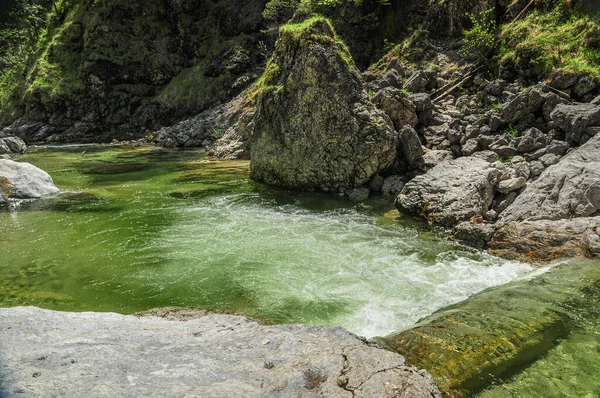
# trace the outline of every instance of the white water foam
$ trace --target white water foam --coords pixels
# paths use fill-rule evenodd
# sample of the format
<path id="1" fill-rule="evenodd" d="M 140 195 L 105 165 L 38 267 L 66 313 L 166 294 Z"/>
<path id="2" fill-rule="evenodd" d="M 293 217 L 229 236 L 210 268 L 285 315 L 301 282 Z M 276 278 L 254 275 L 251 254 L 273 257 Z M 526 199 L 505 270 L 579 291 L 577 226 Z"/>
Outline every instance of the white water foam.
<path id="1" fill-rule="evenodd" d="M 290 205 L 280 206 L 253 193 L 206 198 L 199 205 L 179 210 L 180 218 L 149 246 L 160 252 L 163 264 L 161 269 L 141 270 L 137 277 L 155 285 L 157 290 L 185 288 L 188 294 L 202 295 L 219 288 L 210 285 L 217 283 L 238 287 L 249 295 L 258 311 L 281 316 L 292 322 L 339 325 L 357 334 L 368 337 L 385 334 L 408 327 L 421 318 L 447 305 L 458 302 L 483 289 L 505 283 L 531 270 L 529 265 L 499 259 L 450 244 L 441 238 L 424 234 L 401 223 L 378 225 L 378 218 L 363 211 L 359 207 L 326 211 L 313 211 Z"/>

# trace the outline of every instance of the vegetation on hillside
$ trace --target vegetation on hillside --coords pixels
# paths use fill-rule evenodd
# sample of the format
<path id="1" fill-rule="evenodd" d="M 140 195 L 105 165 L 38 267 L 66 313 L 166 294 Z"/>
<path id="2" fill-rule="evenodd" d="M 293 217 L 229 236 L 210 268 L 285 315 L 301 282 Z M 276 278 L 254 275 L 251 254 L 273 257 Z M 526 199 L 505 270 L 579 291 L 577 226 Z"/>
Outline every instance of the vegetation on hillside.
<path id="1" fill-rule="evenodd" d="M 559 70 L 592 76 L 600 81 L 600 27 L 597 20 L 583 10 L 579 2 L 566 0 L 552 1 L 547 0 L 538 2 L 537 6 L 524 17 L 517 21 L 507 23 L 501 27 L 500 36 L 501 41 L 497 59 L 500 65 L 512 65 L 520 75 L 531 81 L 545 78 L 554 71 Z"/>

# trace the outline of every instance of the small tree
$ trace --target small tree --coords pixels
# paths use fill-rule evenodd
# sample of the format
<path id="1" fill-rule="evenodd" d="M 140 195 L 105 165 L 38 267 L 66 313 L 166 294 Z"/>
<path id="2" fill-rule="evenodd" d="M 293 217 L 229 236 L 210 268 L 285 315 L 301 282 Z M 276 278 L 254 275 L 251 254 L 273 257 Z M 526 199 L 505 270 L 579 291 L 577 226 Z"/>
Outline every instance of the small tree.
<path id="1" fill-rule="evenodd" d="M 475 15 L 467 12 L 467 15 L 471 22 L 472 26 L 470 29 L 464 31 L 463 47 L 459 52 L 464 58 L 473 61 L 482 61 L 486 60 L 490 51 L 496 46 L 496 38 L 497 26 L 495 18 L 495 9 L 493 8 Z"/>

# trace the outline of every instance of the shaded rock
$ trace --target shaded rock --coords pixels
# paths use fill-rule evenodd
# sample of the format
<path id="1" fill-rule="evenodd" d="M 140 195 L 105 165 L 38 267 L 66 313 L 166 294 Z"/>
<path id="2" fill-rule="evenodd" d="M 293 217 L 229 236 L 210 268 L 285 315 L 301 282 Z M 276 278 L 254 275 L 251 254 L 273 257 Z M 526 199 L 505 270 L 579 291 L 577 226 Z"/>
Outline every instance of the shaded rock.
<path id="1" fill-rule="evenodd" d="M 489 245 L 491 253 L 505 258 L 531 262 L 550 262 L 561 258 L 584 257 L 600 257 L 600 241 L 589 239 L 590 236 L 596 233 L 600 217 L 582 217 L 573 219 L 553 220 L 543 220 L 505 223 L 495 234 Z"/>
<path id="2" fill-rule="evenodd" d="M 426 111 L 432 109 L 433 105 L 429 94 L 425 93 L 413 93 L 409 95 L 409 100 L 412 101 L 416 108 L 416 112 L 421 112 Z"/>
<path id="3" fill-rule="evenodd" d="M 540 161 L 535 160 L 537 161 L 534 161 L 530 162 L 530 167 L 531 175 L 532 177 L 536 177 L 540 176 L 545 169 L 547 167 Z"/>
<path id="4" fill-rule="evenodd" d="M 528 185 L 526 189 L 506 211 L 502 214 L 501 219 L 507 221 L 538 220 L 543 219 L 553 220 L 577 217 L 587 217 L 597 215 L 600 210 L 600 136 L 596 136 L 587 143 L 563 157 L 558 163 L 547 168 L 536 181 Z M 535 176 L 534 166 L 535 162 L 531 162 L 532 172 Z"/>
<path id="5" fill-rule="evenodd" d="M 504 195 L 500 195 L 495 201 L 496 202 L 495 209 L 498 214 L 502 213 L 507 208 L 514 202 L 517 196 L 516 192 L 508 192 L 510 193 Z"/>
<path id="6" fill-rule="evenodd" d="M 415 106 L 408 98 L 407 94 L 396 88 L 388 87 L 377 92 L 372 98 L 373 102 L 389 116 L 393 123 L 397 131 L 399 131 L 406 125 L 413 127 L 417 124 L 418 118 L 415 110 Z"/>
<path id="7" fill-rule="evenodd" d="M 574 143 L 579 144 L 587 128 L 600 125 L 600 106 L 590 104 L 578 103 L 576 104 L 560 104 L 552 111 L 551 116 L 552 121 L 556 124 L 556 126 L 566 133 L 566 140 Z"/>
<path id="8" fill-rule="evenodd" d="M 379 175 L 374 175 L 369 184 L 370 189 L 375 192 L 377 192 L 381 191 L 384 183 L 384 179 L 383 177 Z"/>
<path id="9" fill-rule="evenodd" d="M 463 244 L 482 249 L 486 248 L 488 243 L 491 239 L 495 231 L 495 227 L 491 224 L 481 223 L 477 224 L 473 224 L 467 221 L 460 223 L 453 228 L 453 238 Z"/>
<path id="10" fill-rule="evenodd" d="M 443 141 L 447 139 L 450 130 L 449 123 L 444 123 L 440 125 L 429 126 L 423 129 L 423 134 L 425 138 L 426 142 L 428 148 L 432 148 L 440 145 Z"/>
<path id="11" fill-rule="evenodd" d="M 399 131 L 400 151 L 403 156 L 404 161 L 411 170 L 421 170 L 424 168 L 423 149 L 417 133 L 411 126 L 405 126 Z"/>
<path id="12" fill-rule="evenodd" d="M 471 157 L 465 157 L 441 163 L 429 170 L 426 174 L 418 176 L 406 184 L 401 193 L 396 200 L 396 207 L 403 212 L 421 216 L 430 222 L 446 226 L 453 226 L 474 216 L 483 216 L 488 210 L 493 200 L 493 189 L 500 171 L 484 160 Z"/>
<path id="13" fill-rule="evenodd" d="M 543 163 L 546 167 L 556 164 L 560 161 L 561 157 L 561 156 L 554 154 L 550 153 L 547 153 L 539 158 L 539 161 Z"/>
<path id="14" fill-rule="evenodd" d="M 434 74 L 431 72 L 420 71 L 416 71 L 408 78 L 404 85 L 407 90 L 413 93 L 421 93 L 435 88 L 437 84 Z"/>
<path id="15" fill-rule="evenodd" d="M 152 316 L 139 318 L 112 313 L 83 313 L 57 312 L 30 307 L 0 308 L 0 349 L 3 353 L 4 366 L 0 368 L 3 389 L 10 391 L 22 389 L 27 396 L 59 395 L 64 396 L 104 395 L 119 396 L 184 396 L 201 392 L 201 396 L 288 397 L 320 395 L 330 397 L 396 397 L 402 395 L 419 398 L 442 397 L 426 372 L 407 366 L 402 356 L 375 347 L 339 327 L 311 327 L 300 325 L 284 325 L 266 326 L 239 316 L 210 314 L 186 321 L 173 321 Z"/>
<path id="16" fill-rule="evenodd" d="M 559 90 L 563 90 L 567 89 L 571 87 L 577 83 L 579 79 L 579 75 L 572 73 L 565 72 L 561 71 L 557 71 L 552 74 L 549 79 L 548 85 Z"/>
<path id="17" fill-rule="evenodd" d="M 398 143 L 398 135 L 393 128 L 390 120 L 372 104 L 363 88 L 358 70 L 351 63 L 351 58 L 345 46 L 338 42 L 330 23 L 322 17 L 313 17 L 306 23 L 287 26 L 281 29 L 274 53 L 265 73 L 264 87 L 258 96 L 253 128 L 250 141 L 251 161 L 251 178 L 273 185 L 297 189 L 343 192 L 368 182 L 372 176 L 392 165 L 396 159 Z"/>
<path id="18" fill-rule="evenodd" d="M 506 134 L 496 139 L 495 138 L 494 142 L 489 145 L 489 150 L 490 150 L 496 153 L 501 157 L 507 157 L 516 155 L 517 151 L 516 146 L 517 148 L 517 141 L 510 135 Z"/>
<path id="19" fill-rule="evenodd" d="M 363 201 L 368 199 L 370 194 L 370 189 L 367 187 L 362 186 L 364 187 L 358 187 L 348 191 L 346 193 L 349 199 L 352 201 L 358 202 Z"/>
<path id="20" fill-rule="evenodd" d="M 551 115 L 555 108 L 560 104 L 569 104 L 569 101 L 563 98 L 552 92 L 550 92 L 545 94 L 545 102 L 542 109 L 545 122 L 548 122 L 552 120 Z"/>
<path id="21" fill-rule="evenodd" d="M 2 140 L 0 140 L 0 155 L 7 155 L 12 153 L 12 152 L 6 143 Z"/>
<path id="22" fill-rule="evenodd" d="M 391 197 L 395 198 L 402 190 L 404 186 L 403 178 L 400 176 L 390 176 L 385 178 L 381 189 L 382 195 L 387 197 Z"/>
<path id="23" fill-rule="evenodd" d="M 59 193 L 59 189 L 55 187 L 52 178 L 44 171 L 28 163 L 15 162 L 11 160 L 0 160 L 0 177 L 3 182 L 3 190 L 7 197 L 18 199 L 40 198 L 40 197 L 52 195 Z"/>
<path id="24" fill-rule="evenodd" d="M 548 145 L 548 139 L 538 128 L 532 127 L 524 132 L 519 138 L 516 150 L 520 153 L 524 153 L 537 150 L 544 147 Z"/>
<path id="25" fill-rule="evenodd" d="M 574 95 L 579 98 L 583 97 L 586 94 L 594 90 L 597 86 L 596 82 L 591 78 L 586 76 L 582 76 L 577 83 L 573 86 L 572 90 Z"/>
<path id="26" fill-rule="evenodd" d="M 517 95 L 511 100 L 501 107 L 501 114 L 506 123 L 513 123 L 517 121 L 528 114 L 535 113 L 540 109 L 544 102 L 544 96 L 538 88 L 532 88 L 524 92 Z"/>
<path id="27" fill-rule="evenodd" d="M 374 86 L 380 90 L 385 88 L 390 87 L 398 89 L 402 89 L 403 85 L 402 78 L 396 70 L 392 69 L 388 69 L 381 77 L 374 82 Z"/>
<path id="28" fill-rule="evenodd" d="M 553 140 L 546 148 L 546 152 L 561 156 L 564 156 L 568 150 L 569 150 L 570 146 L 567 142 L 557 140 Z"/>
<path id="29" fill-rule="evenodd" d="M 483 90 L 489 94 L 496 96 L 501 96 L 504 91 L 506 86 L 507 86 L 507 82 L 504 80 L 498 79 L 500 80 L 495 80 L 486 84 L 485 85 L 483 89 Z"/>

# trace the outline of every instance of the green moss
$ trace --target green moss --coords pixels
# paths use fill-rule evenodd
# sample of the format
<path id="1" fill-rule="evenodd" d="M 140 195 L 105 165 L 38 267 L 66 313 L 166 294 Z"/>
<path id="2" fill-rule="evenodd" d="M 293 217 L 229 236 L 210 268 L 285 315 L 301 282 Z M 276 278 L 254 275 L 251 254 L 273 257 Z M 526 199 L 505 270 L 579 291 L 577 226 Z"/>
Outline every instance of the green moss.
<path id="1" fill-rule="evenodd" d="M 349 50 L 345 43 L 337 36 L 333 27 L 328 19 L 319 15 L 314 15 L 298 23 L 291 23 L 283 25 L 279 29 L 279 37 L 276 46 L 276 53 L 268 62 L 263 73 L 248 92 L 246 99 L 246 103 L 250 106 L 254 106 L 258 97 L 264 93 L 273 90 L 278 92 L 284 89 L 284 85 L 278 84 L 280 77 L 280 66 L 277 62 L 277 51 L 281 51 L 285 52 L 293 48 L 310 46 L 315 43 L 333 47 L 337 56 L 349 68 L 355 66 Z M 295 83 L 289 78 L 285 83 L 286 89 L 293 89 Z"/>
<path id="2" fill-rule="evenodd" d="M 552 7 L 533 10 L 523 19 L 503 26 L 501 30 L 501 47 L 498 59 L 500 63 L 506 62 L 514 63 L 520 73 L 530 80 L 535 80 L 544 78 L 554 71 L 559 70 L 591 76 L 596 80 L 600 80 L 600 27 L 590 16 L 574 7 L 568 5 L 566 1 L 559 1 Z"/>

